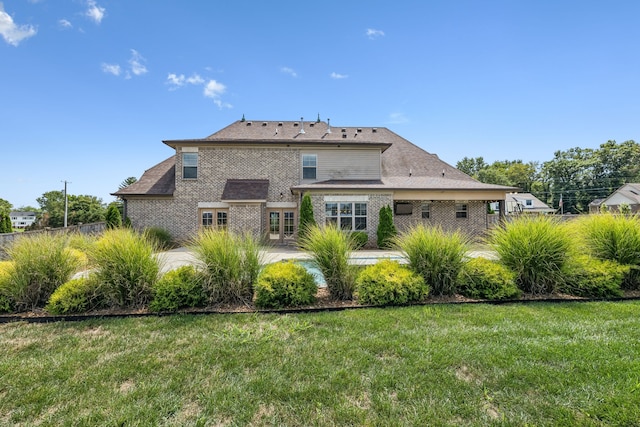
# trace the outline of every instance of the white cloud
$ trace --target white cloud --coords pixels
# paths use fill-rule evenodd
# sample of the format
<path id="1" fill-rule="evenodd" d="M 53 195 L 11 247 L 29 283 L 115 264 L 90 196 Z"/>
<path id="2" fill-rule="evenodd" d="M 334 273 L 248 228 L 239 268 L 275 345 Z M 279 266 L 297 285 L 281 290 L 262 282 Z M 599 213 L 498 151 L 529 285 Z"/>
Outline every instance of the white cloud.
<path id="1" fill-rule="evenodd" d="M 369 39 L 376 39 L 380 37 L 382 37 L 386 34 L 381 30 L 379 30 L 370 28 L 366 30 L 366 34 Z"/>
<path id="2" fill-rule="evenodd" d="M 87 0 L 87 10 L 85 11 L 85 15 L 96 23 L 96 24 L 100 24 L 106 13 L 106 9 L 98 5 L 95 0 Z"/>
<path id="3" fill-rule="evenodd" d="M 9 44 L 17 47 L 21 41 L 33 36 L 37 33 L 37 29 L 31 25 L 18 25 L 14 22 L 12 17 L 4 11 L 3 3 L 0 1 L 0 33 L 6 42 Z"/>
<path id="4" fill-rule="evenodd" d="M 214 80 L 209 80 L 211 81 L 207 82 L 204 88 L 204 96 L 215 99 L 217 99 L 227 90 L 225 85 Z"/>
<path id="5" fill-rule="evenodd" d="M 111 74 L 115 76 L 119 76 L 121 73 L 121 69 L 120 65 L 116 64 L 112 64 L 102 63 L 101 66 L 102 71 L 106 73 Z"/>
<path id="6" fill-rule="evenodd" d="M 348 75 L 339 74 L 339 73 L 332 72 L 330 75 L 331 78 L 336 79 L 344 79 L 348 77 Z"/>
<path id="7" fill-rule="evenodd" d="M 204 84 L 205 80 L 200 76 L 198 74 L 194 74 L 189 77 L 187 77 L 183 74 L 178 75 L 174 73 L 169 73 L 167 79 L 166 83 L 172 86 L 172 91 L 187 84 L 196 85 Z"/>
<path id="8" fill-rule="evenodd" d="M 64 29 L 72 28 L 73 26 L 71 22 L 66 19 L 60 19 L 58 22 L 59 26 Z"/>
<path id="9" fill-rule="evenodd" d="M 147 60 L 138 53 L 135 49 L 131 49 L 132 56 L 129 60 L 130 68 L 132 73 L 137 76 L 147 73 L 148 71 L 146 67 L 143 63 Z"/>
<path id="10" fill-rule="evenodd" d="M 293 77 L 297 77 L 297 75 L 296 71 L 288 67 L 281 67 L 280 71 L 283 73 L 288 74 Z"/>
<path id="11" fill-rule="evenodd" d="M 409 119 L 404 115 L 404 113 L 395 112 L 390 114 L 387 123 L 392 124 L 401 124 L 408 123 Z"/>

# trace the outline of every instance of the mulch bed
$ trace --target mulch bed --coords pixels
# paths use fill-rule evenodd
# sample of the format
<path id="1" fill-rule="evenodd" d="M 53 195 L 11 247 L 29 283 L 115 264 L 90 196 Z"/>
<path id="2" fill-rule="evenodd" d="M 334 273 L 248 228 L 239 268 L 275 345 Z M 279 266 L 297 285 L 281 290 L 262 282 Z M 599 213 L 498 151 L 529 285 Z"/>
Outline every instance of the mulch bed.
<path id="1" fill-rule="evenodd" d="M 378 306 L 362 305 L 353 300 L 343 301 L 336 301 L 331 298 L 327 288 L 320 288 L 316 296 L 316 303 L 308 306 L 296 307 L 281 309 L 256 309 L 253 305 L 239 304 L 218 304 L 203 308 L 184 309 L 174 313 L 162 313 L 150 312 L 147 308 L 139 309 L 116 309 L 100 310 L 74 315 L 52 315 L 41 308 L 33 311 L 0 315 L 0 323 L 23 321 L 34 323 L 45 323 L 59 321 L 76 321 L 93 319 L 135 317 L 162 316 L 178 314 L 221 314 L 244 313 L 282 313 L 280 314 L 328 311 L 337 311 L 350 309 L 381 308 L 386 306 Z M 460 295 L 446 296 L 432 296 L 422 303 L 410 304 L 414 305 L 455 304 L 517 304 L 537 302 L 551 302 L 555 303 L 568 302 L 579 302 L 602 301 L 606 299 L 576 297 L 565 294 L 548 294 L 538 295 L 526 294 L 515 300 L 480 300 L 468 298 Z M 624 295 L 619 298 L 605 300 L 610 301 L 640 300 L 640 291 L 624 291 Z"/>

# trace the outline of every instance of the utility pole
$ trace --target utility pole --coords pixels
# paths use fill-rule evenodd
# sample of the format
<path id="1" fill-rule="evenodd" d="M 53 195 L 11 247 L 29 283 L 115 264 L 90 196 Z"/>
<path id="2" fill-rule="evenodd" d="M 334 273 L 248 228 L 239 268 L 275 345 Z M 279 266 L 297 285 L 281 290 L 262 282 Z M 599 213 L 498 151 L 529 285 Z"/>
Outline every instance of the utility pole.
<path id="1" fill-rule="evenodd" d="M 67 228 L 68 218 L 68 204 L 67 187 L 68 181 L 64 180 L 64 191 L 64 228 Z"/>

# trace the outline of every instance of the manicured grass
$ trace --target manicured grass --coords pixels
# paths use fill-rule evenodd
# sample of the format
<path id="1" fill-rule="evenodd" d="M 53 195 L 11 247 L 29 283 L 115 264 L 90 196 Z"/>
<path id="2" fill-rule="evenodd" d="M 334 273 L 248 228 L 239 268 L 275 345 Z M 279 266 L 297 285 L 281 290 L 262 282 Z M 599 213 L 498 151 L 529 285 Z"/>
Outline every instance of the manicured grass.
<path id="1" fill-rule="evenodd" d="M 189 315 L 44 324 L 13 323 L 0 325 L 0 425 L 428 425 L 640 425 L 640 301 L 590 303 L 482 305 L 437 305 L 382 309 L 363 309 L 329 313 L 285 315 L 242 314 L 201 316 Z"/>

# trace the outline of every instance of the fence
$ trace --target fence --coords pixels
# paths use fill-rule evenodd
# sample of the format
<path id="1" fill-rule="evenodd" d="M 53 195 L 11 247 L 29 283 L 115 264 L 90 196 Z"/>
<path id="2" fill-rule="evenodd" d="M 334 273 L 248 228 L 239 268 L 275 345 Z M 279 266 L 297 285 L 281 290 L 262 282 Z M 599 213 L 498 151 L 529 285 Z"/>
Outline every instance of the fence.
<path id="1" fill-rule="evenodd" d="M 69 226 L 65 228 L 48 228 L 41 230 L 27 231 L 21 232 L 0 234 L 0 252 L 13 242 L 18 239 L 45 233 L 54 234 L 66 234 L 70 233 L 91 234 L 98 234 L 104 231 L 106 224 L 105 222 L 98 222 L 96 223 L 84 224 Z"/>

